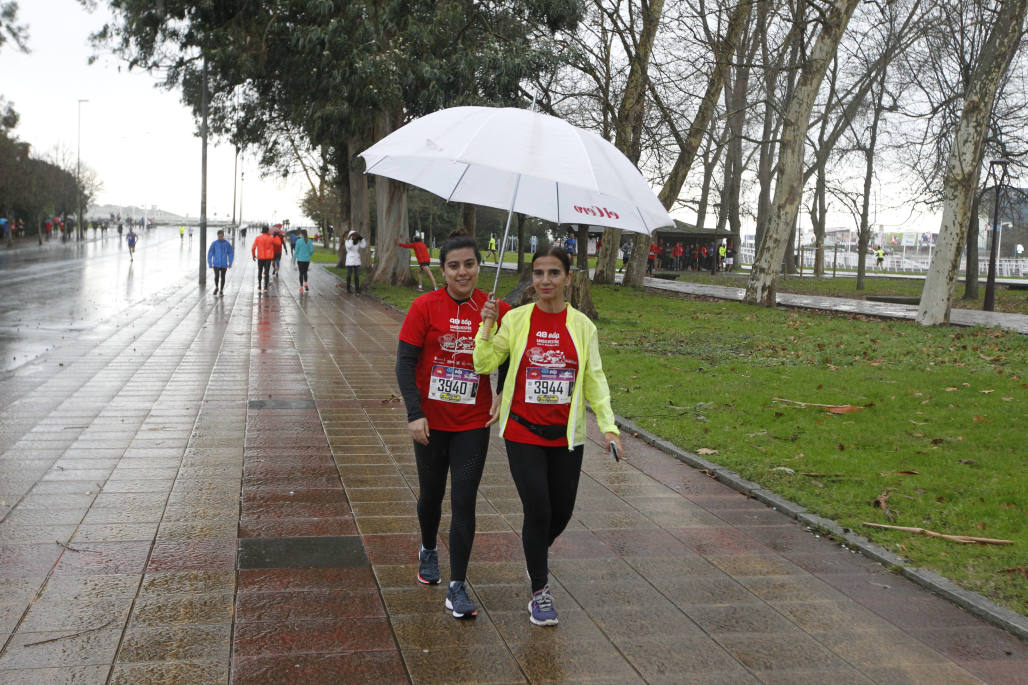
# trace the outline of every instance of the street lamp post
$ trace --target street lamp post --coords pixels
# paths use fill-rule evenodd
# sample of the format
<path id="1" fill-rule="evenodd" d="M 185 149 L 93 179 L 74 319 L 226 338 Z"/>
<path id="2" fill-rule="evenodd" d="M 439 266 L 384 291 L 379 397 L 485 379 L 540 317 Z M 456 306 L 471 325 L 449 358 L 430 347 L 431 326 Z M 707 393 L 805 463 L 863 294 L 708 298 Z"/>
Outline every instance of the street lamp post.
<path id="1" fill-rule="evenodd" d="M 239 146 L 237 145 L 235 149 L 234 167 L 233 186 L 233 198 L 232 221 L 233 231 L 236 226 L 236 192 L 237 188 L 236 184 L 238 177 L 238 166 Z"/>
<path id="2" fill-rule="evenodd" d="M 90 101 L 87 99 L 78 99 L 77 147 L 76 182 L 77 210 L 77 226 L 80 241 L 84 238 L 82 198 L 81 155 L 81 105 Z"/>
<path id="3" fill-rule="evenodd" d="M 199 254 L 199 286 L 204 287 L 206 283 L 207 266 L 206 255 L 207 233 L 207 161 L 208 129 L 208 69 L 206 53 L 204 53 L 202 67 L 202 114 L 201 137 L 202 141 L 201 204 Z"/>
<path id="4" fill-rule="evenodd" d="M 990 244 L 990 254 L 987 281 L 983 306 L 983 311 L 994 311 L 994 301 L 999 229 L 998 217 L 1001 186 L 1007 177 L 1009 160 L 1004 159 L 994 159 L 989 162 L 989 172 L 993 179 L 995 187 L 995 193 L 992 224 L 992 232 Z"/>

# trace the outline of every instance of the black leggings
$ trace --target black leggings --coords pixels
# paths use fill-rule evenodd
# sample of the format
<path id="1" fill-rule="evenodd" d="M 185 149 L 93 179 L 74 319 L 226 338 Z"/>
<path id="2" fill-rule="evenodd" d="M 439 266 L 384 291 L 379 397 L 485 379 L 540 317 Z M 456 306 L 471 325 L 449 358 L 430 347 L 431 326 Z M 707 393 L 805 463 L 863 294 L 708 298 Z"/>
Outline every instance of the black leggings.
<path id="1" fill-rule="evenodd" d="M 264 288 L 267 289 L 269 285 L 270 277 L 270 271 L 272 260 L 270 259 L 258 259 L 258 287 L 260 287 L 261 278 L 263 273 L 264 283 Z"/>
<path id="2" fill-rule="evenodd" d="M 569 451 L 566 446 L 547 447 L 506 440 L 506 446 L 510 470 L 523 506 L 522 542 L 533 593 L 541 589 L 548 583 L 548 548 L 564 530 L 571 519 L 575 504 L 583 456 L 584 445 L 580 445 Z"/>
<path id="3" fill-rule="evenodd" d="M 227 268 L 223 268 L 213 267 L 214 274 L 215 288 L 216 290 L 220 289 L 223 290 L 224 286 Z"/>
<path id="4" fill-rule="evenodd" d="M 347 266 L 347 290 L 350 291 L 351 277 L 352 274 L 355 289 L 359 292 L 360 291 L 359 278 L 359 266 Z"/>
<path id="5" fill-rule="evenodd" d="M 448 473 L 451 479 L 451 523 L 449 537 L 451 580 L 464 581 L 475 533 L 475 514 L 477 493 L 484 467 L 489 437 L 489 428 L 480 428 L 457 432 L 430 430 L 428 446 L 414 442 L 420 489 L 417 508 L 422 535 L 422 545 L 427 549 L 435 549 Z"/>
<path id="6" fill-rule="evenodd" d="M 308 280 L 308 270 L 310 263 L 309 261 L 297 261 L 297 264 L 299 272 L 299 281 L 301 288 Z"/>

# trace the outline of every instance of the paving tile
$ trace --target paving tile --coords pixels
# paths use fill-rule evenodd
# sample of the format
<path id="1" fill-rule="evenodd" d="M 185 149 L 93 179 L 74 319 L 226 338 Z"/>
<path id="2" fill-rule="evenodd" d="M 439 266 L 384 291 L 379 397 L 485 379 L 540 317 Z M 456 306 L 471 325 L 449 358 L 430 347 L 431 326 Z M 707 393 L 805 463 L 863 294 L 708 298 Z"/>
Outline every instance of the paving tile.
<path id="1" fill-rule="evenodd" d="M 54 569 L 54 575 L 75 575 L 141 573 L 152 544 L 148 541 L 122 541 L 120 542 L 102 542 L 82 543 L 72 548 L 79 551 L 65 550 Z"/>
<path id="2" fill-rule="evenodd" d="M 236 621 L 241 622 L 286 622 L 318 619 L 382 617 L 386 615 L 382 597 L 377 590 L 316 590 L 283 592 L 241 593 L 236 601 Z"/>
<path id="3" fill-rule="evenodd" d="M 183 625 L 154 627 L 150 626 L 132 625 L 126 630 L 118 656 L 118 662 L 171 662 L 205 660 L 226 664 L 229 660 L 231 644 L 231 624 L 209 625 Z"/>
<path id="4" fill-rule="evenodd" d="M 338 537 L 270 538 L 251 538 L 238 540 L 238 562 L 240 570 L 272 568 L 319 568 L 341 566 L 363 566 L 369 563 L 360 537 L 356 536 Z"/>
<path id="5" fill-rule="evenodd" d="M 426 650 L 404 650 L 403 655 L 404 661 L 409 672 L 411 680 L 415 685 L 448 682 L 478 683 L 500 685 L 517 684 L 527 682 L 519 666 L 504 646 L 500 645 L 479 646 Z"/>
<path id="6" fill-rule="evenodd" d="M 221 685 L 228 682 L 229 674 L 229 665 L 227 661 L 217 660 L 202 661 L 141 663 L 120 663 L 116 664 L 110 681 L 111 685 L 135 685 L 139 683 L 176 685 L 180 683 L 188 683 L 192 685 Z"/>
<path id="7" fill-rule="evenodd" d="M 0 674 L 7 670 L 28 669 L 55 667 L 75 667 L 102 664 L 108 667 L 113 661 L 122 632 L 122 626 L 120 626 L 79 634 L 74 634 L 67 631 L 29 632 L 17 632 L 8 644 L 4 652 L 0 657 Z"/>
<path id="8" fill-rule="evenodd" d="M 105 683 L 110 667 L 106 664 L 87 666 L 74 666 L 9 670 L 0 671 L 0 678 L 13 685 L 91 685 Z"/>
<path id="9" fill-rule="evenodd" d="M 529 647 L 512 646 L 511 651 L 530 681 L 535 682 L 559 681 L 566 682 L 593 681 L 601 678 L 613 682 L 630 682 L 638 678 L 636 671 L 625 658 L 607 640 L 569 643 L 565 645 L 546 643 Z"/>
<path id="10" fill-rule="evenodd" d="M 1028 647 L 1015 637 L 996 627 L 981 625 L 973 626 L 965 625 L 957 627 L 937 627 L 926 630 L 913 630 L 909 632 L 910 636 L 917 638 L 958 663 L 966 661 L 1001 661 L 1015 656 L 1028 666 Z"/>
<path id="11" fill-rule="evenodd" d="M 240 570 L 238 574 L 238 591 L 240 595 L 253 592 L 324 591 L 371 590 L 377 589 L 375 577 L 369 566 L 361 567 L 339 567 L 315 568 Z"/>
<path id="12" fill-rule="evenodd" d="M 275 656 L 293 654 L 339 653 L 343 652 L 394 649 L 396 645 L 387 618 L 353 618 L 348 619 L 314 620 L 273 623 L 250 622 L 237 625 L 233 639 L 234 653 L 239 656 Z"/>
<path id="13" fill-rule="evenodd" d="M 154 544 L 146 571 L 151 573 L 167 571 L 198 570 L 229 570 L 235 568 L 236 556 L 236 538 L 227 539 L 200 540 L 196 539 L 185 541 L 159 540 Z"/>
<path id="14" fill-rule="evenodd" d="M 285 656 L 253 657 L 236 658 L 233 663 L 232 682 L 243 684 L 300 682 L 307 683 L 346 683 L 376 685 L 405 684 L 410 682 L 399 652 L 394 650 L 381 651 L 364 651 L 335 654 L 292 654 Z"/>
<path id="15" fill-rule="evenodd" d="M 713 640 L 706 636 L 655 635 L 642 638 L 632 638 L 615 641 L 618 649 L 648 683 L 689 683 L 698 682 L 753 683 L 757 682 L 736 659 L 730 655 Z"/>
<path id="16" fill-rule="evenodd" d="M 138 599 L 134 606 L 130 620 L 132 625 L 149 626 L 205 625 L 231 624 L 233 616 L 233 594 L 189 594 L 187 595 L 149 595 Z"/>
<path id="17" fill-rule="evenodd" d="M 439 604 L 434 612 L 408 615 L 390 615 L 390 620 L 395 638 L 402 650 L 430 650 L 503 645 L 502 640 L 487 615 L 480 611 L 478 617 L 473 620 L 456 620 Z"/>
<path id="18" fill-rule="evenodd" d="M 19 627 L 20 631 L 34 632 L 63 631 L 71 632 L 94 629 L 113 621 L 113 625 L 123 625 L 128 616 L 132 601 L 131 596 L 108 598 L 69 599 L 63 598 L 58 599 L 45 593 L 42 598 L 32 604 Z"/>
<path id="19" fill-rule="evenodd" d="M 220 570 L 189 570 L 185 571 L 161 572 L 157 573 L 149 572 L 144 576 L 140 589 L 140 599 L 152 596 L 158 599 L 165 596 L 186 594 L 213 595 L 233 593 L 236 583 L 236 575 L 232 571 Z"/>
<path id="20" fill-rule="evenodd" d="M 952 663 L 943 664 L 910 664 L 882 667 L 868 667 L 865 672 L 874 682 L 883 685 L 939 685 L 943 683 L 947 685 L 981 685 L 983 681 Z M 990 682 L 1005 685 L 1013 685 L 1019 681 L 999 679 Z"/>
<path id="21" fill-rule="evenodd" d="M 768 671 L 824 669 L 833 670 L 845 668 L 847 663 L 820 644 L 800 631 L 796 630 L 785 634 L 730 633 L 717 636 L 716 640 L 724 649 L 744 666 L 752 671 Z"/>

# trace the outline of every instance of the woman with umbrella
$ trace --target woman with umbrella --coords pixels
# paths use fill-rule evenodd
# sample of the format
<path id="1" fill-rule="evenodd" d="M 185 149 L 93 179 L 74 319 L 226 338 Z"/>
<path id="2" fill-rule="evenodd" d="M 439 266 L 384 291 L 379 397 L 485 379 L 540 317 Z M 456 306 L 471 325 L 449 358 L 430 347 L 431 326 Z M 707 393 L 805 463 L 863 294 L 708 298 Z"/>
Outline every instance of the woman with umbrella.
<path id="1" fill-rule="evenodd" d="M 530 619 L 533 624 L 546 626 L 558 624 L 557 612 L 548 585 L 548 549 L 569 523 L 576 499 L 586 433 L 585 401 L 589 401 L 607 443 L 620 453 L 621 445 L 610 404 L 609 390 L 599 354 L 596 325 L 565 301 L 565 290 L 570 282 L 570 257 L 562 247 L 552 246 L 537 250 L 532 260 L 532 282 L 538 301 L 509 311 L 495 336 L 490 333 L 497 314 L 496 303 L 490 299 L 482 308 L 482 325 L 476 338 L 473 356 L 475 371 L 485 375 L 510 359 L 513 375 L 503 387 L 499 416 L 500 433 L 505 439 L 510 470 L 523 505 L 522 541 L 531 583 Z"/>
<path id="2" fill-rule="evenodd" d="M 482 258 L 473 238 L 457 233 L 440 248 L 440 264 L 446 287 L 420 296 L 412 303 L 399 334 L 396 369 L 397 379 L 407 410 L 408 426 L 413 442 L 419 482 L 418 515 L 422 538 L 417 580 L 425 585 L 440 583 L 437 541 L 448 471 L 451 479 L 451 523 L 449 535 L 450 578 L 445 605 L 455 618 L 466 619 L 477 616 L 477 608 L 466 593 L 466 574 L 475 532 L 475 504 L 488 446 L 489 426 L 496 421 L 498 402 L 491 389 L 489 376 L 475 373 L 472 360 L 473 337 L 481 322 L 480 312 L 489 295 L 476 288 Z M 502 302 L 498 310 L 501 317 L 511 307 Z M 497 318 L 497 306 L 492 305 L 493 321 Z"/>

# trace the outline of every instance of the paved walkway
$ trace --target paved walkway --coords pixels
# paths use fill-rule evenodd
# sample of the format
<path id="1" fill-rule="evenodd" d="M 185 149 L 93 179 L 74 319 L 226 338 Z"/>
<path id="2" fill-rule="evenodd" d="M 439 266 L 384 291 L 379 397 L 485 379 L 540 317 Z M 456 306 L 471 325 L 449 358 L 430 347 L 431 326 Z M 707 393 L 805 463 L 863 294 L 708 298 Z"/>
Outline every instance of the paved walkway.
<path id="1" fill-rule="evenodd" d="M 290 268 L 269 296 L 255 295 L 252 264 L 244 259 L 231 274 L 228 294 L 216 299 L 184 281 L 147 306 L 126 310 L 0 379 L 0 682 L 11 683 L 568 682 L 769 683 L 1028 683 L 1028 647 L 1013 637 L 803 528 L 635 439 L 625 438 L 629 463 L 613 464 L 595 442 L 588 445 L 575 520 L 554 548 L 551 566 L 562 625 L 545 630 L 528 624 L 518 501 L 499 442 L 494 437 L 480 493 L 477 537 L 468 578 L 481 610 L 474 622 L 456 622 L 443 611 L 444 588 L 415 584 L 417 473 L 392 371 L 400 315 L 366 298 L 346 295 L 332 275 L 315 268 L 309 296 L 295 293 Z"/>

